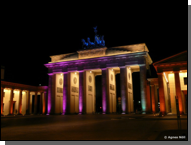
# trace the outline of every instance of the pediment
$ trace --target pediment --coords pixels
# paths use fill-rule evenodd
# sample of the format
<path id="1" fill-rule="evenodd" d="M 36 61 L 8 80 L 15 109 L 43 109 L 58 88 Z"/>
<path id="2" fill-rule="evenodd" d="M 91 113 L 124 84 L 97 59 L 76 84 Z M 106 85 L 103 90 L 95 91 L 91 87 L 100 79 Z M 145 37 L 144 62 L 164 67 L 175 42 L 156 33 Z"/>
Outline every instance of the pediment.
<path id="1" fill-rule="evenodd" d="M 187 51 L 184 51 L 180 53 L 174 55 L 161 60 L 157 62 L 153 63 L 153 65 L 155 65 L 163 63 L 174 63 L 178 62 L 176 63 L 181 62 L 188 61 L 188 55 Z"/>

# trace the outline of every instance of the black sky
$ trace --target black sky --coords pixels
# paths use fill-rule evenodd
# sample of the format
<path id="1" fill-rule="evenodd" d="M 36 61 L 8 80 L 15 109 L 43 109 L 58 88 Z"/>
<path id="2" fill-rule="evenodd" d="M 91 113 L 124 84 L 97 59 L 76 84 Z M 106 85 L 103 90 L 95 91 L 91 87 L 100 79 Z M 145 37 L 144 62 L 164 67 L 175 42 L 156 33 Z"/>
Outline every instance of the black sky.
<path id="1" fill-rule="evenodd" d="M 81 48 L 81 39 L 89 37 L 92 42 L 93 40 L 94 32 L 92 27 L 97 26 L 99 35 L 104 35 L 105 41 L 107 47 L 126 45 L 141 43 L 146 43 L 151 57 L 154 62 L 188 49 L 188 10 L 187 1 L 175 3 L 147 3 L 132 5 L 125 2 L 106 3 L 94 1 L 86 5 L 80 2 L 78 4 L 73 2 L 62 4 L 28 4 L 24 5 L 14 4 L 7 5 L 3 14 L 3 38 L 3 44 L 1 47 L 1 65 L 5 66 L 5 81 L 20 83 L 31 85 L 36 85 L 40 84 L 44 85 L 48 85 L 48 71 L 44 65 L 50 61 L 50 55 L 54 55 L 75 52 Z"/>

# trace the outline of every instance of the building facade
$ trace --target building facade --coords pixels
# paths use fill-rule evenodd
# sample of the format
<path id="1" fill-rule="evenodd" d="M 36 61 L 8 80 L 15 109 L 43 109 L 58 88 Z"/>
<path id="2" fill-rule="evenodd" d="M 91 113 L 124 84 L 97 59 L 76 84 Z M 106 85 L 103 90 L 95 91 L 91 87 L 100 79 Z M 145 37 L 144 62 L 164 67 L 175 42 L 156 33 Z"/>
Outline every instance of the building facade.
<path id="1" fill-rule="evenodd" d="M 149 98 L 147 98 L 147 86 L 146 71 L 152 63 L 147 46 L 143 42 L 143 44 L 128 45 L 109 48 L 105 47 L 84 49 L 73 53 L 50 56 L 51 62 L 45 65 L 48 69 L 49 80 L 48 91 L 48 95 L 47 114 L 64 114 L 83 113 L 85 114 L 94 113 L 96 109 L 95 106 L 96 97 L 95 84 L 95 76 L 102 75 L 102 81 L 99 83 L 102 87 L 102 113 L 116 113 L 116 80 L 115 75 L 120 73 L 120 77 L 121 107 L 123 114 L 128 113 L 134 112 L 133 101 L 133 93 L 133 89 L 132 78 L 132 72 L 140 72 L 141 103 L 143 113 L 151 112 L 151 106 L 148 102 Z"/>
<path id="2" fill-rule="evenodd" d="M 47 93 L 48 87 L 46 86 L 33 86 L 15 83 L 5 81 L 1 81 L 1 115 L 20 115 L 39 114 L 46 114 L 47 106 Z"/>
<path id="3" fill-rule="evenodd" d="M 158 76 L 158 84 L 157 83 L 157 82 L 151 79 L 150 80 L 153 84 L 157 86 L 158 85 L 159 91 L 160 110 L 161 114 L 165 115 L 166 114 L 168 113 L 177 114 L 177 106 L 178 104 L 179 113 L 182 114 L 187 114 L 187 110 L 188 106 L 187 107 L 188 102 L 187 89 L 187 65 L 188 55 L 187 51 L 183 51 L 183 52 L 177 54 L 164 59 L 154 63 L 153 64 L 157 72 Z M 154 87 L 153 86 L 151 93 L 154 96 L 153 94 L 155 93 Z M 153 112 L 155 107 L 153 105 Z M 176 100 L 177 98 L 177 102 L 176 104 Z M 155 104 L 154 102 L 153 100 L 153 104 Z"/>

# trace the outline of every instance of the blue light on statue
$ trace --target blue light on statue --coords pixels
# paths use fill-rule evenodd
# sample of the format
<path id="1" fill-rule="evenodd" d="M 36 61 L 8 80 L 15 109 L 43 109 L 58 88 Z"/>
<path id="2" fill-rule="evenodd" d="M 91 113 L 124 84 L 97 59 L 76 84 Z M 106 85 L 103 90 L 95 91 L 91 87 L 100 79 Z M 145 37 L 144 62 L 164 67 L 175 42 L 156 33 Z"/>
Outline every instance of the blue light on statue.
<path id="1" fill-rule="evenodd" d="M 89 36 L 87 39 L 87 43 L 83 38 L 82 40 L 82 44 L 83 42 L 82 48 L 85 49 L 93 48 L 105 46 L 104 35 L 100 37 L 97 35 L 97 27 L 98 26 L 94 27 L 95 37 L 94 38 L 94 42 L 91 42 Z"/>

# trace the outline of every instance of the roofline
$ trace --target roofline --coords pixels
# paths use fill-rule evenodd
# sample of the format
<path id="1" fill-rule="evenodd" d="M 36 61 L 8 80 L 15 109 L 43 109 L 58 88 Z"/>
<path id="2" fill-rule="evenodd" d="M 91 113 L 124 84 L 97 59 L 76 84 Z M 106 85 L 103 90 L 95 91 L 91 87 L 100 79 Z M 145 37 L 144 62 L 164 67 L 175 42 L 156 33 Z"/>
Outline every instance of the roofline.
<path id="1" fill-rule="evenodd" d="M 187 50 L 184 51 L 179 53 L 171 56 L 163 59 L 152 64 L 155 65 L 160 62 L 171 58 L 179 55 L 183 53 L 187 52 Z"/>

